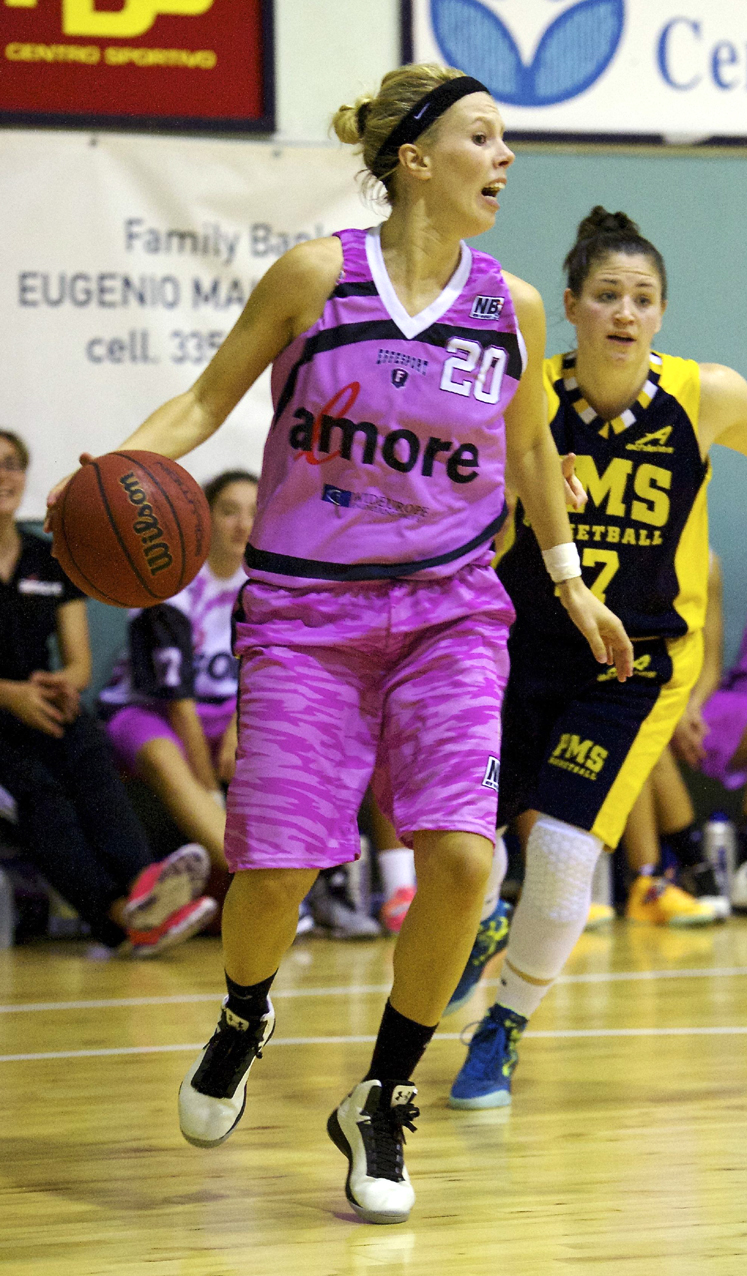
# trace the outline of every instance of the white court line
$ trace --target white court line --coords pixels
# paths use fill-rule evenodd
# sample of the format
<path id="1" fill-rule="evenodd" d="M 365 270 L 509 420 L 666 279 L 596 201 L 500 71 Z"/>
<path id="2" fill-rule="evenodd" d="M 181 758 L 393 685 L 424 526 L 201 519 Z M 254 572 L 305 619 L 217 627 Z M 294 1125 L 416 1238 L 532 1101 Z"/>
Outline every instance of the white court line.
<path id="1" fill-rule="evenodd" d="M 523 1038 L 551 1039 L 620 1038 L 708 1036 L 747 1036 L 747 1026 L 714 1027 L 630 1028 L 542 1031 L 526 1031 Z M 204 1042 L 183 1044 L 122 1047 L 0 1055 L 0 1063 L 24 1062 L 60 1059 L 112 1057 L 195 1051 L 204 1049 Z M 367 1035 L 273 1038 L 267 1047 L 324 1045 L 335 1046 L 362 1043 L 373 1043 L 376 1039 L 375 1034 Z M 457 1041 L 461 1039 L 461 1033 L 437 1033 L 433 1041 Z"/>
<path id="2" fill-rule="evenodd" d="M 215 993 L 142 997 L 6 1004 L 0 1005 L 0 1014 L 76 1010 L 120 1008 L 151 1005 L 188 1004 L 218 1001 L 224 994 L 217 989 Z M 659 979 L 716 978 L 747 975 L 747 967 L 695 968 L 617 972 L 605 972 L 560 976 L 555 984 L 606 983 L 632 981 L 650 981 Z M 272 998 L 339 997 L 389 993 L 392 984 L 373 984 L 291 989 L 272 989 Z M 498 980 L 482 980 L 481 987 L 493 987 L 498 985 Z"/>

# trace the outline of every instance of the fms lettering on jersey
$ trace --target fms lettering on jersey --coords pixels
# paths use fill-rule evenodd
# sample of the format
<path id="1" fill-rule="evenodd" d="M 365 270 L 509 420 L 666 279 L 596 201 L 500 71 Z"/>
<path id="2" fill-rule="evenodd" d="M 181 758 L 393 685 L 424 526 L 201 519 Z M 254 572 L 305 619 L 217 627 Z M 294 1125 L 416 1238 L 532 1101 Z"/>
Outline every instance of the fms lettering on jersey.
<path id="1" fill-rule="evenodd" d="M 670 491 L 672 483 L 672 472 L 664 467 L 646 462 L 637 464 L 631 459 L 615 457 L 600 475 L 593 457 L 579 454 L 575 462 L 576 474 L 588 495 L 589 501 L 601 514 L 643 525 L 637 528 L 633 527 L 622 528 L 619 524 L 589 524 L 572 519 L 576 540 L 648 546 L 662 544 L 661 529 L 667 524 L 670 513 Z"/>

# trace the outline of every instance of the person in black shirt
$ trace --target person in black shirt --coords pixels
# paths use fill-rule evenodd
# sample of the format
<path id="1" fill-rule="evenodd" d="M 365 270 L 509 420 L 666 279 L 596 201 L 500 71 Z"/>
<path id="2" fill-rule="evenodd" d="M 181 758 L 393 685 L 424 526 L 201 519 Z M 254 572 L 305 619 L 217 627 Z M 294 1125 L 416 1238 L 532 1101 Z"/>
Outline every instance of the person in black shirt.
<path id="1" fill-rule="evenodd" d="M 204 849 L 191 843 L 164 860 L 154 864 L 142 830 L 131 808 L 102 730 L 80 706 L 80 693 L 90 678 L 91 664 L 84 596 L 66 577 L 52 554 L 49 542 L 20 529 L 14 521 L 24 491 L 29 450 L 12 431 L 0 430 L 0 784 L 16 802 L 19 830 L 30 857 L 53 887 L 76 908 L 96 939 L 112 949 L 124 946 L 137 955 L 152 955 L 202 929 L 217 910 L 214 900 L 200 896 L 209 865 Z M 56 637 L 62 667 L 53 670 L 50 643 Z"/>

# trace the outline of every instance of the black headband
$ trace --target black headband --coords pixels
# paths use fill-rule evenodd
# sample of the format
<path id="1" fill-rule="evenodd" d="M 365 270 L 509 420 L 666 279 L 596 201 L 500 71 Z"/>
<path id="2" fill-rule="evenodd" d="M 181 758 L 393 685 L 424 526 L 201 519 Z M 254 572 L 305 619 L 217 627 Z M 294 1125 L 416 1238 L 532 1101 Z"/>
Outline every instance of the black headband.
<path id="1" fill-rule="evenodd" d="M 374 163 L 378 163 L 388 155 L 395 156 L 403 144 L 414 142 L 438 118 L 457 101 L 463 97 L 478 92 L 490 93 L 486 86 L 475 78 L 467 76 L 458 76 L 440 84 L 419 100 L 398 123 L 377 153 Z"/>

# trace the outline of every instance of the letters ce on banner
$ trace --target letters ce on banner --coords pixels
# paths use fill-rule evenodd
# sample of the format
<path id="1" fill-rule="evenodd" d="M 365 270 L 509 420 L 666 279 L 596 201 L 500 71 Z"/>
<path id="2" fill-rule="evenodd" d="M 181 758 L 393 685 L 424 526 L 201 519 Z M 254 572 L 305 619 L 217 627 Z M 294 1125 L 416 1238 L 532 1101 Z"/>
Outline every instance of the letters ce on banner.
<path id="1" fill-rule="evenodd" d="M 199 130 L 273 131 L 274 125 L 272 0 L 120 0 L 117 7 L 109 0 L 0 0 L 0 122 L 40 125 L 147 127 Z"/>

